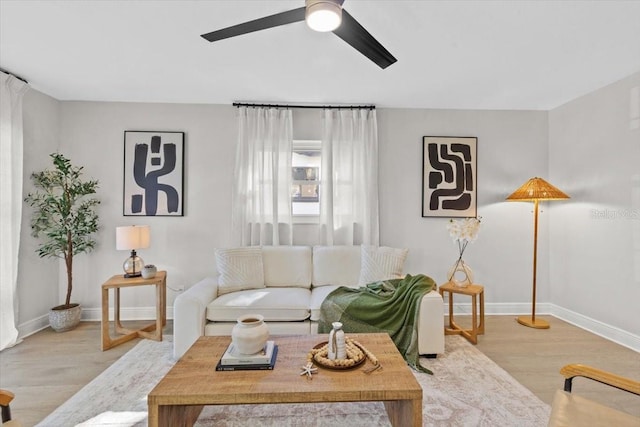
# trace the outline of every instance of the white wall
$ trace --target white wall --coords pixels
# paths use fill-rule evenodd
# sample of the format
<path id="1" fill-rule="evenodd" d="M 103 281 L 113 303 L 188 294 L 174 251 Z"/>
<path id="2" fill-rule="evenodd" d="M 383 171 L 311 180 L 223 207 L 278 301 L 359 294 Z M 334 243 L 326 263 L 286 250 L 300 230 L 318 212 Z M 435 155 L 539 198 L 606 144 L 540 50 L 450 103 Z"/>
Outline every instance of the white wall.
<path id="1" fill-rule="evenodd" d="M 531 295 L 533 228 L 530 204 L 505 202 L 505 197 L 534 175 L 547 176 L 547 112 L 540 112 L 379 109 L 381 244 L 409 248 L 410 254 L 407 265 L 408 272 L 429 274 L 439 283 L 446 281 L 446 272 L 457 259 L 457 251 L 446 229 L 447 218 L 421 218 L 422 136 L 478 136 L 478 213 L 483 219 L 478 239 L 467 247 L 464 257 L 475 273 L 475 281 L 484 285 L 487 305 L 496 313 L 528 312 Z M 540 301 L 548 301 L 548 270 L 546 262 L 546 243 L 541 240 L 539 269 Z M 541 230 L 546 226 L 541 220 Z"/>
<path id="2" fill-rule="evenodd" d="M 168 271 L 168 283 L 169 288 L 188 287 L 211 272 L 213 248 L 230 244 L 231 187 L 235 154 L 234 146 L 236 138 L 235 109 L 230 106 L 79 102 L 63 102 L 61 110 L 61 152 L 66 153 L 77 164 L 84 166 L 87 176 L 100 180 L 98 195 L 102 202 L 99 209 L 101 229 L 97 237 L 99 243 L 93 253 L 78 256 L 75 265 L 76 288 L 73 299 L 82 303 L 85 317 L 99 318 L 100 296 L 100 285 L 113 274 L 122 274 L 121 264 L 129 254 L 115 249 L 115 227 L 123 225 L 146 224 L 151 226 L 151 247 L 138 252 L 146 263 L 152 263 Z M 185 132 L 185 162 L 184 217 L 123 217 L 123 139 L 125 130 L 161 130 Z M 123 289 L 122 307 L 147 307 L 150 314 L 154 302 L 152 286 L 134 290 Z M 175 292 L 168 290 L 168 305 L 172 305 Z M 124 316 L 137 315 L 123 310 Z"/>
<path id="3" fill-rule="evenodd" d="M 622 342 L 633 333 L 636 342 L 640 342 L 640 173 L 640 72 L 571 102 L 550 112 L 549 117 L 550 143 L 550 171 L 555 183 L 573 198 L 561 209 L 554 209 L 551 233 L 551 275 L 553 282 L 551 289 L 551 301 L 561 308 L 560 314 L 575 321 L 585 317 L 592 320 L 592 329 L 620 328 L 617 334 Z"/>
<path id="4" fill-rule="evenodd" d="M 23 205 L 18 277 L 18 323 L 21 335 L 38 330 L 49 324 L 47 314 L 49 309 L 61 303 L 58 297 L 58 260 L 49 258 L 40 259 L 35 251 L 39 243 L 30 236 L 30 228 L 31 208 L 25 204 Z M 23 177 L 24 175 L 23 196 L 34 189 L 30 179 L 31 172 L 49 167 L 50 161 L 49 154 L 57 151 L 60 131 L 60 102 L 35 90 L 28 90 L 25 95 L 23 101 L 24 156 Z"/>
<path id="5" fill-rule="evenodd" d="M 82 303 L 87 318 L 98 318 L 100 303 L 100 284 L 113 274 L 118 274 L 127 253 L 115 251 L 115 226 L 129 224 L 149 224 L 152 228 L 152 247 L 138 252 L 147 263 L 152 262 L 169 272 L 168 285 L 173 288 L 188 287 L 214 270 L 212 248 L 232 245 L 230 230 L 230 192 L 235 150 L 236 131 L 235 110 L 232 106 L 79 102 L 61 102 L 60 107 L 60 151 L 85 168 L 86 176 L 99 180 L 101 229 L 98 235 L 98 245 L 93 253 L 77 256 L 74 273 L 75 285 L 73 299 Z M 493 112 L 379 109 L 381 244 L 411 248 L 406 271 L 431 275 L 438 282 L 444 281 L 447 270 L 456 259 L 456 251 L 445 228 L 446 219 L 422 218 L 420 214 L 422 135 L 478 136 L 479 140 L 479 214 L 485 218 L 480 238 L 468 248 L 466 258 L 476 272 L 477 280 L 487 286 L 487 303 L 526 303 L 530 298 L 530 228 L 528 207 L 504 202 L 505 196 L 532 175 L 547 173 L 547 115 L 543 112 Z M 123 155 L 123 130 L 171 130 L 186 132 L 185 187 L 185 217 L 122 217 Z M 319 138 L 321 111 L 317 110 L 296 110 L 294 116 L 294 137 L 302 139 Z M 128 314 L 134 316 L 134 307 L 150 311 L 153 299 L 151 286 L 148 290 L 129 290 L 124 292 L 123 306 L 133 308 Z M 314 244 L 317 234 L 313 226 L 297 226 L 293 234 L 296 244 Z M 545 262 L 540 263 L 540 278 L 548 277 Z M 167 302 L 171 305 L 176 293 L 170 291 Z M 548 293 L 542 293 L 541 300 L 548 300 Z M 522 238 L 513 238 L 514 233 L 522 233 Z M 30 156 L 46 155 L 48 150 Z"/>
<path id="6" fill-rule="evenodd" d="M 639 208 L 637 131 L 628 131 L 629 88 L 637 85 L 638 75 L 550 112 L 378 109 L 381 245 L 410 248 L 406 271 L 428 274 L 441 284 L 458 254 L 446 231 L 446 218 L 421 218 L 422 137 L 427 135 L 478 136 L 478 212 L 484 219 L 478 240 L 467 248 L 465 259 L 476 272 L 476 281 L 486 286 L 487 313 L 530 313 L 533 227 L 532 204 L 505 202 L 506 196 L 534 175 L 543 177 L 571 195 L 573 200 L 543 206 L 540 218 L 538 269 L 538 311 L 563 315 L 573 311 L 631 334 L 640 335 L 632 301 L 638 301 L 640 234 L 637 221 L 615 220 L 595 221 L 588 216 L 592 207 Z M 120 273 L 126 253 L 115 250 L 115 226 L 130 224 L 149 224 L 152 228 L 152 247 L 139 252 L 146 261 L 169 271 L 168 287 L 188 287 L 214 270 L 213 248 L 234 245 L 231 236 L 230 199 L 236 136 L 235 109 L 231 106 L 167 104 L 59 102 L 33 91 L 25 100 L 25 139 L 33 148 L 25 154 L 25 174 L 47 166 L 47 155 L 57 147 L 77 164 L 85 166 L 86 175 L 99 180 L 101 228 L 95 252 L 76 258 L 74 299 L 85 307 L 84 318 L 99 319 L 100 285 L 111 275 Z M 127 130 L 159 130 L 186 132 L 185 168 L 185 217 L 123 217 L 122 212 L 123 161 L 123 132 Z M 20 322 L 29 322 L 60 302 L 42 282 L 54 272 L 51 262 L 40 261 L 32 252 L 35 243 L 24 229 L 20 261 L 24 264 L 19 275 L 21 302 Z M 124 290 L 124 317 L 153 317 L 152 287 L 147 290 Z M 320 137 L 320 110 L 294 110 L 294 138 L 315 139 Z M 297 225 L 294 231 L 294 244 L 315 244 L 317 235 L 313 226 Z M 622 156 L 606 151 L 612 144 L 627 151 Z M 603 291 L 613 299 L 607 306 L 601 303 Z M 170 290 L 167 304 L 171 306 L 176 293 Z M 61 273 L 59 295 L 63 295 L 64 279 Z M 628 121 L 619 119 L 624 112 Z"/>

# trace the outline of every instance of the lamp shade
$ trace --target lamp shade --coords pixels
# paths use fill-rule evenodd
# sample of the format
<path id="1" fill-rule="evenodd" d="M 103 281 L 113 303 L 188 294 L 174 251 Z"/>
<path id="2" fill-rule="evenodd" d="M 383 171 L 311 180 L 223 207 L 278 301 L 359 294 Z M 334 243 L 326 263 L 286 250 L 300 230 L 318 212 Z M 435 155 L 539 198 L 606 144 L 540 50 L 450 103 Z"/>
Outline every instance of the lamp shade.
<path id="1" fill-rule="evenodd" d="M 305 20 L 308 26 L 312 29 L 319 32 L 325 32 L 332 31 L 340 26 L 342 18 L 342 13 L 341 2 L 337 0 L 306 0 L 306 7 Z"/>
<path id="2" fill-rule="evenodd" d="M 507 197 L 507 201 L 524 201 L 547 200 L 560 200 L 569 199 L 569 196 L 543 179 L 541 178 L 535 177 L 530 179 L 524 184 Z"/>
<path id="3" fill-rule="evenodd" d="M 137 249 L 148 248 L 150 244 L 150 227 L 147 225 L 137 226 L 122 226 L 116 228 L 116 250 L 133 250 Z"/>

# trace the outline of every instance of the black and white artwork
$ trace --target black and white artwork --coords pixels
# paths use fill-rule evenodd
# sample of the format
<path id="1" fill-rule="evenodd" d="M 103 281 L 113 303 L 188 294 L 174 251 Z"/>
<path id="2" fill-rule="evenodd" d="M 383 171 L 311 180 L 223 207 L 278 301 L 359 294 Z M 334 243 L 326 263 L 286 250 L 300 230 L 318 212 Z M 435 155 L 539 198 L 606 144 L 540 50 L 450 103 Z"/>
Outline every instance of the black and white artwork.
<path id="1" fill-rule="evenodd" d="M 184 199 L 183 201 L 184 132 L 125 131 L 124 140 L 124 216 L 183 216 Z"/>
<path id="2" fill-rule="evenodd" d="M 423 154 L 422 217 L 476 217 L 477 201 L 477 137 L 447 137 L 425 136 L 423 140 Z"/>

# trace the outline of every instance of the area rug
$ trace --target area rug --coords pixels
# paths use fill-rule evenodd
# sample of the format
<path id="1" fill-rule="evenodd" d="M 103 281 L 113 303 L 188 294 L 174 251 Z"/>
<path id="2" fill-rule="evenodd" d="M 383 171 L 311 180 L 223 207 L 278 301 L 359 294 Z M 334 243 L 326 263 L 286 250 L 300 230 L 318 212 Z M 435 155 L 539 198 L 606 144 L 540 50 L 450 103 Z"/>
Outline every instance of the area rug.
<path id="1" fill-rule="evenodd" d="M 435 375 L 413 372 L 423 389 L 423 426 L 518 426 L 546 426 L 550 412 L 549 407 L 473 346 L 460 336 L 446 336 L 445 353 L 436 359 L 421 359 L 422 365 L 433 371 Z M 147 426 L 147 407 L 146 396 L 173 365 L 171 336 L 161 342 L 143 340 L 61 406 L 38 425 L 46 427 L 87 426 L 131 427 Z M 371 402 L 366 403 L 243 405 L 205 407 L 196 425 L 221 427 L 268 426 L 279 427 L 340 426 L 357 427 L 390 426 L 383 403 Z"/>

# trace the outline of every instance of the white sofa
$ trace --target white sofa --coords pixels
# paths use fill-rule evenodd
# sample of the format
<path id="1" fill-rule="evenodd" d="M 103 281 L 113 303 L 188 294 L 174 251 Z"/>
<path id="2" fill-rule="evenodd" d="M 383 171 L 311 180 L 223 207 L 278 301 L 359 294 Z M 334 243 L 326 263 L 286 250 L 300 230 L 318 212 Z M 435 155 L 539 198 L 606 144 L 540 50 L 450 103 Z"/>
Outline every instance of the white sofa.
<path id="1" fill-rule="evenodd" d="M 217 275 L 200 281 L 178 296 L 174 303 L 174 358 L 179 359 L 200 336 L 230 335 L 237 318 L 243 314 L 256 313 L 263 315 L 272 335 L 293 334 L 316 334 L 321 304 L 328 294 L 339 286 L 353 287 L 379 280 L 403 277 L 402 270 L 407 251 L 393 248 L 364 246 L 266 246 L 216 250 Z M 424 296 L 420 304 L 418 334 L 418 354 L 433 356 L 444 353 L 443 299 L 435 289 Z"/>

